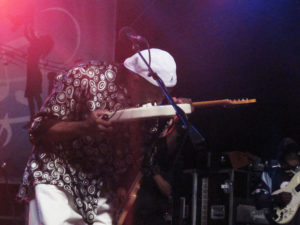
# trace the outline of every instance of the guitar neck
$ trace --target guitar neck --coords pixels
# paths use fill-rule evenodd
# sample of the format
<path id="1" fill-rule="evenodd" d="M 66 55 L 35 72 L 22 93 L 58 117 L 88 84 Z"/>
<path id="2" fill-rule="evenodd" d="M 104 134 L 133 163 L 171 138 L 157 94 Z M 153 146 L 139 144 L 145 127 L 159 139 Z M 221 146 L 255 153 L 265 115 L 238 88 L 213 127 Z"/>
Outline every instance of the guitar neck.
<path id="1" fill-rule="evenodd" d="M 195 107 L 206 107 L 217 106 L 226 104 L 228 100 L 211 100 L 213 101 L 208 101 L 194 102 L 191 104 Z"/>
<path id="2" fill-rule="evenodd" d="M 234 106 L 248 104 L 255 103 L 256 101 L 256 99 L 240 99 L 234 100 L 228 99 L 225 99 L 221 100 L 214 100 L 208 101 L 194 102 L 191 104 L 195 107 L 205 107 L 222 106 Z"/>

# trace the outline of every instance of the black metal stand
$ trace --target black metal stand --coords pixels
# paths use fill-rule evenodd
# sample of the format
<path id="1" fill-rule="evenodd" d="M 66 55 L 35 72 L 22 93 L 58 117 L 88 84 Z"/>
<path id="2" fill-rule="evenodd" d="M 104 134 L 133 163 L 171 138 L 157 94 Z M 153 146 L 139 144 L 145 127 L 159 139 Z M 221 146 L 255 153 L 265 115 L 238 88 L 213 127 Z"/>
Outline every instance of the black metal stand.
<path id="1" fill-rule="evenodd" d="M 170 95 L 167 90 L 164 83 L 158 75 L 152 69 L 150 65 L 145 59 L 143 55 L 141 54 L 139 45 L 136 41 L 132 41 L 133 47 L 133 48 L 139 55 L 148 68 L 149 73 L 148 76 L 152 77 L 157 83 L 167 100 L 173 107 L 176 113 L 176 114 L 182 123 L 184 128 L 186 131 L 195 149 L 201 149 L 201 147 L 205 141 L 204 137 L 201 134 L 192 124 L 188 121 L 186 113 L 175 103 Z M 197 170 L 193 170 L 192 177 L 193 175 L 193 189 L 192 194 L 191 225 L 196 225 L 197 211 L 197 201 L 198 179 L 198 175 Z M 149 53 L 149 60 L 150 62 L 151 53 Z M 146 41 L 148 48 L 149 50 L 149 43 Z"/>
<path id="2" fill-rule="evenodd" d="M 133 47 L 134 50 L 138 53 L 140 57 L 148 68 L 149 74 L 148 72 L 148 76 L 152 77 L 157 83 L 166 98 L 170 105 L 172 105 L 176 113 L 176 114 L 182 123 L 184 128 L 187 130 L 188 134 L 193 145 L 195 149 L 199 148 L 201 144 L 205 142 L 204 138 L 198 130 L 188 121 L 186 113 L 179 107 L 178 106 L 173 100 L 165 86 L 164 82 L 161 79 L 152 69 L 150 65 L 141 53 L 139 44 L 135 41 L 132 41 Z M 148 47 L 149 49 L 149 45 L 147 42 Z"/>

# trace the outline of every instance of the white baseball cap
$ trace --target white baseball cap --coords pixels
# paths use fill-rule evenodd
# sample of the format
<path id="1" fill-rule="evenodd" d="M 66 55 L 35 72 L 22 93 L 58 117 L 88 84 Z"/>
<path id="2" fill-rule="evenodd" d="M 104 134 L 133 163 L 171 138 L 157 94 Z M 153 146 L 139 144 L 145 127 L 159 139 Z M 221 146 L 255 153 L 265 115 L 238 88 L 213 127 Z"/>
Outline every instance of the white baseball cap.
<path id="1" fill-rule="evenodd" d="M 167 52 L 160 49 L 152 48 L 150 49 L 151 57 L 151 67 L 154 72 L 158 74 L 158 75 L 164 83 L 166 87 L 173 87 L 176 85 L 177 81 L 176 68 L 176 64 L 174 58 Z M 124 61 L 124 66 L 129 70 L 139 75 L 155 86 L 158 86 L 157 82 L 153 78 L 148 75 L 148 68 L 145 63 L 141 58 L 138 53 L 137 53 L 132 56 L 128 58 Z M 141 51 L 141 53 L 149 64 L 149 58 L 148 49 Z"/>

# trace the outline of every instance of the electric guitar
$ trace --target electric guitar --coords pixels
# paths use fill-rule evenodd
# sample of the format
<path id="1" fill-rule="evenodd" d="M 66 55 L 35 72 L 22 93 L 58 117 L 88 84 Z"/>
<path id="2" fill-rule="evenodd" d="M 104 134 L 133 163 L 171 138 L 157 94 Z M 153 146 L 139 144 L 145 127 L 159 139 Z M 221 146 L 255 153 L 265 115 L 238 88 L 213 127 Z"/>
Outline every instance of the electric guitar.
<path id="1" fill-rule="evenodd" d="M 140 107 L 134 108 L 130 108 L 116 111 L 116 112 L 108 114 L 105 119 L 115 122 L 127 121 L 139 119 L 146 119 L 160 117 L 171 117 L 177 114 L 176 113 L 172 105 L 157 105 L 147 104 Z M 221 100 L 205 101 L 197 102 L 193 102 L 192 105 L 187 103 L 183 104 L 177 104 L 186 114 L 190 114 L 192 111 L 192 106 L 196 108 L 200 108 L 218 106 L 222 106 L 224 107 L 242 105 L 246 104 L 255 103 L 257 99 L 238 99 L 236 100 L 225 99 Z"/>
<path id="2" fill-rule="evenodd" d="M 272 219 L 277 223 L 280 224 L 286 224 L 288 223 L 293 219 L 297 212 L 300 205 L 300 172 L 299 172 L 294 175 L 292 179 L 287 186 L 272 193 L 272 195 L 275 195 L 279 194 L 283 192 L 287 192 L 291 194 L 292 198 L 289 204 L 283 208 L 276 207 L 274 208 L 275 216 L 274 215 Z"/>

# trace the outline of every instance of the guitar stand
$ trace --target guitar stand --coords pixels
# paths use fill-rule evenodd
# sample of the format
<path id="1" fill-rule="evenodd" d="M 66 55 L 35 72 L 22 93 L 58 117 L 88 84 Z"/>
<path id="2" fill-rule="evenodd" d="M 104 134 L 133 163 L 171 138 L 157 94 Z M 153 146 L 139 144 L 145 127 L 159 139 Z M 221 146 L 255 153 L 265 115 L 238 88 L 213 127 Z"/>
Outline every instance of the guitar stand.
<path id="1" fill-rule="evenodd" d="M 191 225 L 196 225 L 197 215 L 197 205 L 198 187 L 198 171 L 195 169 L 191 170 L 187 170 L 183 172 L 186 173 L 193 175 L 192 176 L 192 191 L 191 214 Z M 180 207 L 184 207 L 180 210 L 185 211 L 185 204 Z M 184 218 L 180 218 L 181 220 Z"/>

